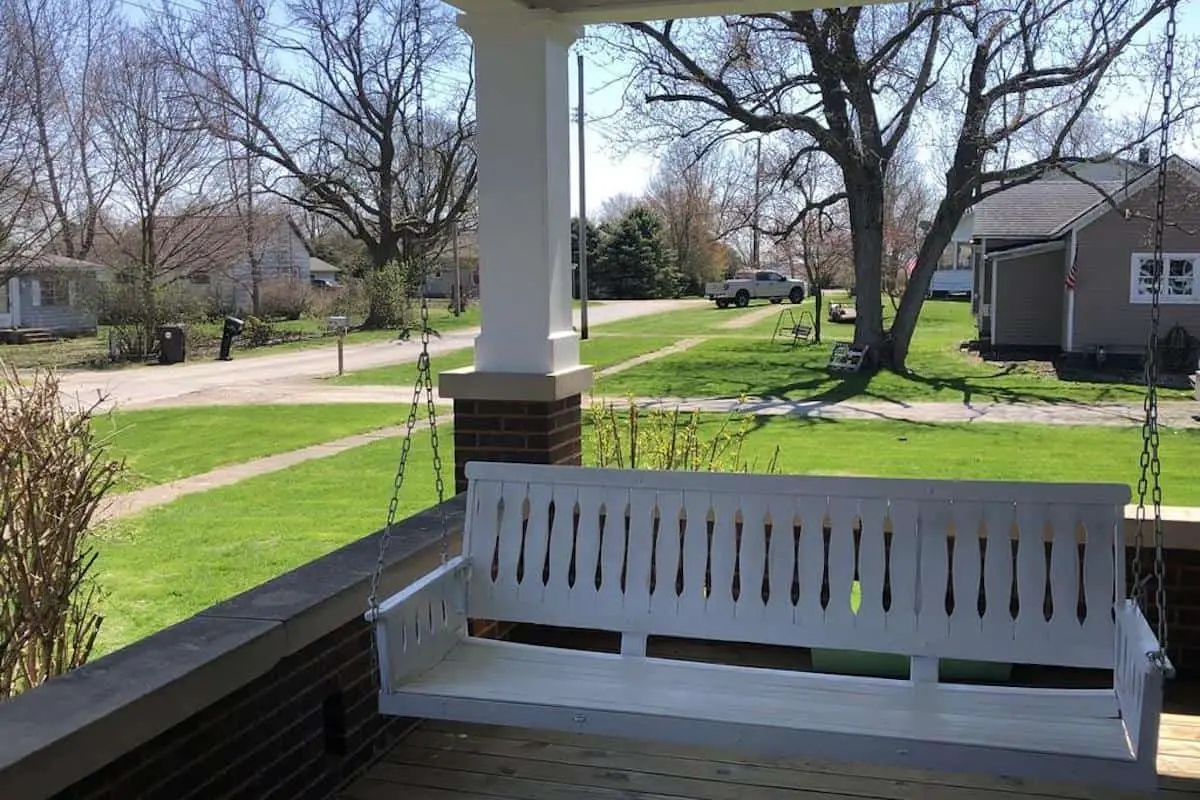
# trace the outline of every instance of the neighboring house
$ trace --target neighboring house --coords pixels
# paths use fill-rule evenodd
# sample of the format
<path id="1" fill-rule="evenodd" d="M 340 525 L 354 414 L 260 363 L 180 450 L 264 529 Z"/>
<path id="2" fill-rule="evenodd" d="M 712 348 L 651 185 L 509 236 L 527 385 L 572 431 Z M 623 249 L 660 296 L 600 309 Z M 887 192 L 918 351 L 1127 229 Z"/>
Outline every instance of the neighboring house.
<path id="1" fill-rule="evenodd" d="M 226 256 L 211 265 L 190 271 L 186 279 L 197 290 L 220 298 L 221 302 L 236 311 L 246 313 L 252 308 L 252 269 L 244 241 L 245 231 L 242 221 L 236 215 L 206 218 L 205 237 L 212 243 L 212 252 L 224 252 Z M 309 286 L 311 279 L 311 251 L 299 227 L 287 216 L 280 214 L 264 214 L 258 218 L 254 249 L 258 261 L 260 286 L 282 280 L 295 280 Z"/>
<path id="2" fill-rule="evenodd" d="M 329 263 L 312 255 L 309 260 L 309 269 L 312 282 L 322 282 L 331 286 L 335 286 L 339 285 L 339 276 L 342 271 L 340 267 Z"/>
<path id="3" fill-rule="evenodd" d="M 46 330 L 57 336 L 95 335 L 97 328 L 96 302 L 99 280 L 106 267 L 94 263 L 47 254 L 37 256 L 22 268 L 20 274 L 0 284 L 0 328 Z"/>
<path id="4" fill-rule="evenodd" d="M 1089 184 L 1060 175 L 1013 187 L 979 202 L 960 228 L 974 244 L 974 288 L 975 312 L 980 338 L 994 350 L 1057 353 L 1139 353 L 1143 351 L 1150 318 L 1149 283 L 1154 274 L 1152 235 L 1158 173 L 1146 163 L 1122 162 L 1108 165 L 1090 165 Z M 1200 171 L 1175 155 L 1168 162 L 1167 227 L 1163 241 L 1167 272 L 1163 287 L 1162 324 L 1164 333 L 1177 323 L 1193 335 L 1200 335 L 1200 285 L 1194 277 L 1200 266 Z"/>
<path id="5" fill-rule="evenodd" d="M 459 237 L 458 247 L 459 280 L 465 297 L 470 298 L 478 295 L 479 262 L 477 240 L 474 232 L 463 232 Z M 453 243 L 448 242 L 442 252 L 435 258 L 425 284 L 426 296 L 436 298 L 450 298 L 455 286 Z"/>
<path id="6" fill-rule="evenodd" d="M 244 221 L 236 215 L 207 214 L 185 217 L 161 217 L 156 222 L 156 236 L 159 247 L 160 268 L 156 279 L 163 285 L 179 286 L 225 310 L 248 312 L 252 306 L 252 274 Z M 260 287 L 277 280 L 295 280 L 307 286 L 310 282 L 310 250 L 298 226 L 285 214 L 264 212 L 256 217 L 252 245 L 259 265 Z M 125 270 L 140 248 L 137 228 L 130 226 L 103 237 L 97 244 L 99 259 L 112 266 L 112 279 L 121 282 L 132 282 L 137 269 Z"/>

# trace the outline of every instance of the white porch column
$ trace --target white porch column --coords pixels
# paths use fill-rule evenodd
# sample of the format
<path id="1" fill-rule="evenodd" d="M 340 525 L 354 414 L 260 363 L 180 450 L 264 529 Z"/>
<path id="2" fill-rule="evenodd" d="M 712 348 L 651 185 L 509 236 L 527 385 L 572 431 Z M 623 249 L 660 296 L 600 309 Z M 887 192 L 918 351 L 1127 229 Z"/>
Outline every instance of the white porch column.
<path id="1" fill-rule="evenodd" d="M 592 373 L 579 365 L 579 338 L 572 328 L 570 257 L 570 164 L 568 50 L 580 31 L 559 22 L 551 12 L 536 12 L 498 4 L 492 13 L 471 13 L 460 17 L 460 25 L 474 39 L 478 130 L 480 294 L 483 328 L 476 342 L 474 368 L 443 374 L 440 384 L 444 396 L 480 399 L 554 400 L 587 390 Z"/>

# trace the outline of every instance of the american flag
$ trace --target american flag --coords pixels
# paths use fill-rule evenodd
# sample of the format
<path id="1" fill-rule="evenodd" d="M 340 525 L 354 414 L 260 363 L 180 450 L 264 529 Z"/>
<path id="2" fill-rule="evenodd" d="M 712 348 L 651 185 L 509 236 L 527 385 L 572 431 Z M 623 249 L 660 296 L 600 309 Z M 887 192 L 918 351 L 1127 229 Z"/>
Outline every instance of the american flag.
<path id="1" fill-rule="evenodd" d="M 1069 290 L 1073 290 L 1076 288 L 1077 272 L 1077 260 L 1074 260 L 1065 279 L 1065 287 Z"/>

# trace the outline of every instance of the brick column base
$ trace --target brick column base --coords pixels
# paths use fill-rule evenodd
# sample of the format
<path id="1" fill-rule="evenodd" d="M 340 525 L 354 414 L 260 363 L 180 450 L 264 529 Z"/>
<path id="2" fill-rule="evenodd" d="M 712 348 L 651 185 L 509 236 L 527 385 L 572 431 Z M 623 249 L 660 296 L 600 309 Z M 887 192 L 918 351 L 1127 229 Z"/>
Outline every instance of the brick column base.
<path id="1" fill-rule="evenodd" d="M 1200 679 L 1200 550 L 1164 549 L 1164 556 L 1168 633 L 1168 654 L 1180 679 L 1192 681 Z M 1142 564 L 1143 574 L 1151 574 L 1153 570 L 1153 551 L 1148 548 L 1144 551 Z M 1153 614 L 1154 599 L 1152 595 L 1147 601 Z M 1133 548 L 1128 548 L 1127 554 L 1132 561 Z M 1127 570 L 1127 576 L 1132 584 L 1132 575 Z M 1155 620 L 1152 615 L 1149 622 L 1154 626 Z"/>
<path id="2" fill-rule="evenodd" d="M 496 461 L 551 465 L 580 465 L 582 451 L 581 396 L 574 395 L 558 401 L 542 402 L 454 399 L 455 462 L 456 491 L 460 493 L 467 489 L 465 466 L 470 461 Z"/>

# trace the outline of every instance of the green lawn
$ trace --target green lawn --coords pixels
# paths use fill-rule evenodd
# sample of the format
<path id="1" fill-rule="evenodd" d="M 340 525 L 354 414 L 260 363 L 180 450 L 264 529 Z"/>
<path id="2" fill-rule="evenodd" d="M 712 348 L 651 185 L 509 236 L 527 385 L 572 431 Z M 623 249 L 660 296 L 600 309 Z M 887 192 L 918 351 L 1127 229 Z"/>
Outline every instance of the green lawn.
<path id="1" fill-rule="evenodd" d="M 389 440 L 191 497 L 112 524 L 100 535 L 98 573 L 105 592 L 99 654 L 135 640 L 378 529 L 382 525 L 400 442 Z M 763 466 L 778 446 L 783 472 L 953 478 L 1134 482 L 1140 446 L 1137 429 L 991 424 L 933 426 L 898 422 L 819 422 L 776 417 L 756 419 L 746 441 L 745 457 Z M 1171 505 L 1200 504 L 1200 430 L 1163 431 L 1162 445 L 1164 500 Z M 400 514 L 409 515 L 432 503 L 434 495 L 426 434 L 416 438 Z M 711 417 L 704 423 L 711 433 L 720 421 Z M 585 454 L 591 451 L 590 434 L 585 430 Z M 444 465 L 448 481 L 452 463 Z"/>
<path id="2" fill-rule="evenodd" d="M 108 413 L 97 418 L 93 424 L 98 434 L 108 440 L 113 457 L 126 459 L 127 470 L 117 488 L 120 492 L 168 482 L 226 465 L 284 452 L 403 422 L 403 408 L 389 404 L 337 404 L 333 405 L 227 406 L 164 409 Z"/>
<path id="3" fill-rule="evenodd" d="M 1061 380 L 1041 362 L 1011 363 L 988 362 L 959 349 L 959 343 L 971 337 L 970 304 L 951 301 L 927 301 L 923 311 L 908 363 L 910 374 L 904 377 L 884 370 L 874 376 L 835 376 L 825 370 L 834 339 L 852 339 L 853 326 L 824 324 L 824 344 L 792 346 L 785 341 L 769 342 L 776 318 L 731 333 L 742 337 L 720 336 L 691 349 L 597 381 L 597 394 L 654 397 L 725 397 L 752 396 L 825 401 L 848 400 L 986 402 L 1141 402 L 1143 390 L 1138 384 L 1100 383 Z M 1166 400 L 1190 398 L 1190 391 L 1165 389 L 1159 395 Z"/>
<path id="4" fill-rule="evenodd" d="M 742 316 L 761 312 L 763 308 L 780 308 L 766 304 L 753 305 L 745 309 L 732 308 L 723 310 L 717 309 L 713 303 L 697 301 L 693 307 L 656 315 L 623 320 L 596 326 L 597 332 L 645 335 L 668 335 L 682 337 L 703 335 L 734 334 L 744 334 L 743 330 L 724 329 L 726 324 Z"/>
<path id="5" fill-rule="evenodd" d="M 653 336 L 611 336 L 598 333 L 581 343 L 581 360 L 599 370 L 669 346 L 679 340 L 675 337 Z M 331 382 L 346 385 L 412 385 L 416 375 L 416 363 L 409 363 L 353 372 L 341 377 L 329 378 Z M 433 373 L 470 366 L 473 362 L 473 348 L 463 348 L 432 358 Z"/>

